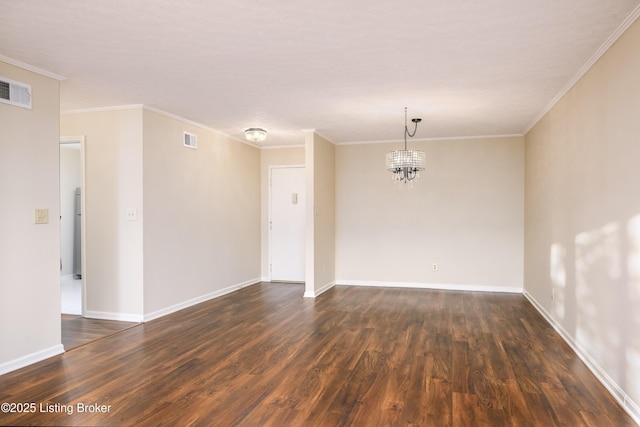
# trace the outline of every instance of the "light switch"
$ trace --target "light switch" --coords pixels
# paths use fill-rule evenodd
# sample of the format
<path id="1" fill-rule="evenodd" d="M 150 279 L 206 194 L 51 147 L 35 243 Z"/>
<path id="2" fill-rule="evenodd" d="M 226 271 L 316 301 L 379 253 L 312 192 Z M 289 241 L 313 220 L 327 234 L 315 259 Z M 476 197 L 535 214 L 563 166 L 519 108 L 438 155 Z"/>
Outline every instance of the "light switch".
<path id="1" fill-rule="evenodd" d="M 297 204 L 298 202 L 298 193 L 292 193 L 292 202 L 293 204 Z"/>
<path id="2" fill-rule="evenodd" d="M 126 220 L 131 221 L 133 221 L 137 220 L 137 210 L 134 208 L 127 208 L 126 211 Z"/>
<path id="3" fill-rule="evenodd" d="M 48 209 L 44 208 L 38 208 L 34 209 L 34 224 L 48 224 Z"/>

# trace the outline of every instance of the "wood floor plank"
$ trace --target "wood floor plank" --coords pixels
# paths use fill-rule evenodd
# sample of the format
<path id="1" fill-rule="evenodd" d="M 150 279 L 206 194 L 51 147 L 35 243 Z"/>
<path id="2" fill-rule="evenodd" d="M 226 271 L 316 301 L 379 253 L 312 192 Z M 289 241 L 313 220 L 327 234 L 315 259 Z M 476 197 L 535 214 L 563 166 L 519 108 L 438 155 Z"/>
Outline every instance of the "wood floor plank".
<path id="1" fill-rule="evenodd" d="M 500 397 L 500 406 L 505 413 L 510 425 L 521 427 L 534 427 L 533 418 L 530 409 L 524 396 L 515 380 L 506 380 L 500 387 L 501 392 Z"/>
<path id="2" fill-rule="evenodd" d="M 134 322 L 125 322 L 109 320 L 91 319 L 76 315 L 61 314 L 62 343 L 66 351 L 123 330 L 138 325 Z"/>
<path id="3" fill-rule="evenodd" d="M 529 426 L 634 426 L 633 422 L 569 348 L 522 295 L 387 288 L 337 287 L 314 299 L 302 298 L 303 286 L 264 282 L 86 344 L 60 355 L 0 377 L 0 400 L 7 402 L 30 402 L 73 406 L 74 412 L 0 413 L 0 425 L 106 425 L 129 426 L 235 425 L 242 426 Z M 107 412 L 77 411 L 77 404 L 110 405 Z"/>

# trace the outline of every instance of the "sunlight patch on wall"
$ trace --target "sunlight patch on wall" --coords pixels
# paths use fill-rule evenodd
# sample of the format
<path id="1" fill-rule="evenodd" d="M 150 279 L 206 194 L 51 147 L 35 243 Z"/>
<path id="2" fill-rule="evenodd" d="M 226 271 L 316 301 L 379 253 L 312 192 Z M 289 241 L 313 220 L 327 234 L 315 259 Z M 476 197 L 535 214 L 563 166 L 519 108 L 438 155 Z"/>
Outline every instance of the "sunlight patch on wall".
<path id="1" fill-rule="evenodd" d="M 626 325 L 630 334 L 628 338 L 628 344 L 626 352 L 626 368 L 627 388 L 629 396 L 636 402 L 640 401 L 640 214 L 629 220 L 627 228 L 628 238 L 628 259 L 627 263 L 628 275 L 628 295 L 630 307 L 629 314 L 631 325 Z"/>
<path id="2" fill-rule="evenodd" d="M 561 320 L 565 319 L 566 285 L 566 250 L 562 245 L 558 243 L 551 244 L 550 253 L 550 277 L 552 288 L 553 312 Z"/>
<path id="3" fill-rule="evenodd" d="M 621 351 L 622 339 L 618 318 L 621 313 L 619 309 L 621 295 L 619 291 L 621 275 L 620 230 L 618 223 L 609 223 L 601 228 L 578 234 L 575 239 L 576 259 L 575 263 L 576 275 L 576 301 L 578 309 L 576 339 L 598 363 L 606 369 L 612 377 L 619 378 L 620 367 L 617 354 Z"/>

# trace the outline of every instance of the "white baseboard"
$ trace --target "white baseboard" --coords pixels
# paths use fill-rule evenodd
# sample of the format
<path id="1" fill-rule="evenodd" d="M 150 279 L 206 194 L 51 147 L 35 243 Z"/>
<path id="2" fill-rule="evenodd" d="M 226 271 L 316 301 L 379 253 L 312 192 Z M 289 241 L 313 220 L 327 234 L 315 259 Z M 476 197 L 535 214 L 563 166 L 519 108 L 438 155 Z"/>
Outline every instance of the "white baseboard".
<path id="1" fill-rule="evenodd" d="M 105 320 L 110 320 L 141 323 L 143 320 L 143 316 L 138 314 L 127 313 L 113 312 L 106 312 L 86 310 L 83 317 L 94 319 Z"/>
<path id="2" fill-rule="evenodd" d="M 68 274 L 70 275 L 61 275 L 60 277 L 61 281 L 65 281 L 74 280 L 74 275 L 72 274 Z"/>
<path id="3" fill-rule="evenodd" d="M 571 334 L 564 329 L 560 323 L 555 320 L 533 296 L 524 289 L 523 294 L 531 303 L 536 309 L 572 349 L 588 368 L 633 419 L 640 426 L 640 408 L 606 372 L 580 345 Z"/>
<path id="4" fill-rule="evenodd" d="M 308 298 L 315 298 L 330 289 L 336 285 L 336 281 L 333 281 L 323 286 L 316 291 L 305 291 L 303 297 Z"/>
<path id="5" fill-rule="evenodd" d="M 256 278 L 238 284 L 232 285 L 222 289 L 182 302 L 144 315 L 143 321 L 145 322 L 153 320 L 175 312 L 203 302 L 225 295 L 248 286 L 257 284 L 261 282 L 261 278 Z"/>
<path id="6" fill-rule="evenodd" d="M 62 344 L 58 344 L 49 348 L 29 354 L 25 356 L 0 364 L 0 375 L 13 371 L 49 358 L 60 354 L 64 353 L 64 348 Z"/>
<path id="7" fill-rule="evenodd" d="M 345 280 L 341 279 L 336 281 L 336 285 L 347 286 L 359 286 L 382 287 L 405 288 L 431 289 L 442 290 L 467 291 L 490 292 L 514 293 L 523 294 L 523 287 L 493 286 L 466 284 L 444 284 L 430 283 L 408 282 L 395 282 L 377 281 L 355 280 Z"/>
<path id="8" fill-rule="evenodd" d="M 262 277 L 261 276 L 260 281 L 265 282 L 271 282 L 271 278 L 269 277 Z"/>

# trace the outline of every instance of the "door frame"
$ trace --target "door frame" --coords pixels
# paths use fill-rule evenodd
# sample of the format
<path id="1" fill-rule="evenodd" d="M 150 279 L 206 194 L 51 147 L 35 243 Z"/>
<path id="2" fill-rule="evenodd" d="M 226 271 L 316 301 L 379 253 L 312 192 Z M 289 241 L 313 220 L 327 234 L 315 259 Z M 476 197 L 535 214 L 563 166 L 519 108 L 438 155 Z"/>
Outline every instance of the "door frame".
<path id="1" fill-rule="evenodd" d="M 59 140 L 59 145 L 74 143 L 80 143 L 80 162 L 81 184 L 81 223 L 80 227 L 81 231 L 81 265 L 82 277 L 81 300 L 81 316 L 84 317 L 86 308 L 86 290 L 87 286 L 86 265 L 86 198 L 86 167 L 85 156 L 86 150 L 85 135 L 78 135 L 74 136 L 61 136 Z"/>
<path id="2" fill-rule="evenodd" d="M 268 255 L 267 259 L 268 265 L 269 281 L 272 282 L 272 213 L 272 173 L 273 169 L 280 169 L 301 168 L 303 169 L 307 166 L 304 164 L 294 164 L 292 165 L 273 165 L 269 166 L 268 171 Z M 305 198 L 307 197 L 305 193 Z"/>

